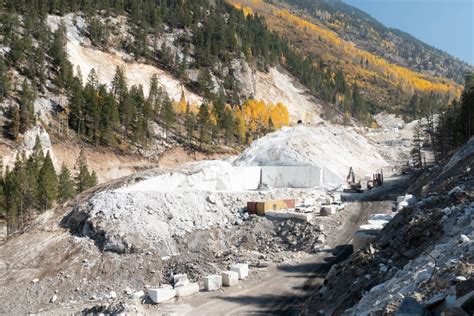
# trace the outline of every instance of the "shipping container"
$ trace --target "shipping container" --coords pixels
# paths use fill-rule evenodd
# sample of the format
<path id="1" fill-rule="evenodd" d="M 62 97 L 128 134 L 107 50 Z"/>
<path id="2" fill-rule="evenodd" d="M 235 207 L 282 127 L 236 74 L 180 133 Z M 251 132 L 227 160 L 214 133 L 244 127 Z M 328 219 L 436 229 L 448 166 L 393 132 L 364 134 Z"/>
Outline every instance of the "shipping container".
<path id="1" fill-rule="evenodd" d="M 293 199 L 287 199 L 285 200 L 264 201 L 262 202 L 247 202 L 247 210 L 249 214 L 256 214 L 260 216 L 265 216 L 265 212 L 268 211 L 275 211 L 295 208 L 295 200 Z"/>

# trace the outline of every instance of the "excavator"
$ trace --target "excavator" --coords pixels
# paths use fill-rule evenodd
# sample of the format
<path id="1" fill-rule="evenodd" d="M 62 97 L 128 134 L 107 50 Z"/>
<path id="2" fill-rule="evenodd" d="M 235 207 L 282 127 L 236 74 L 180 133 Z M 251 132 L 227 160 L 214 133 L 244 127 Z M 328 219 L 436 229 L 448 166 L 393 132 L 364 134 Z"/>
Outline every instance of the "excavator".
<path id="1" fill-rule="evenodd" d="M 352 167 L 350 167 L 348 177 L 347 175 L 346 181 L 349 187 L 349 188 L 343 190 L 343 192 L 350 193 L 363 193 L 362 187 L 360 181 L 358 182 L 355 181 L 355 174 Z"/>

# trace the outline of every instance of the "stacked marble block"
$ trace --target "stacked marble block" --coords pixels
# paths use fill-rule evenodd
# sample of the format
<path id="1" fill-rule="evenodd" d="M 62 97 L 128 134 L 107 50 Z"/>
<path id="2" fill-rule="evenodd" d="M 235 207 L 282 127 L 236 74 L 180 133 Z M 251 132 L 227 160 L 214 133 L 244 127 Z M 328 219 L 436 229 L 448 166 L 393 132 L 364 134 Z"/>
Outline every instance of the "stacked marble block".
<path id="1" fill-rule="evenodd" d="M 176 292 L 176 296 L 179 297 L 183 297 L 190 296 L 199 292 L 199 287 L 198 283 L 190 283 L 188 279 L 186 274 L 178 274 L 173 276 L 174 285 L 174 289 Z"/>

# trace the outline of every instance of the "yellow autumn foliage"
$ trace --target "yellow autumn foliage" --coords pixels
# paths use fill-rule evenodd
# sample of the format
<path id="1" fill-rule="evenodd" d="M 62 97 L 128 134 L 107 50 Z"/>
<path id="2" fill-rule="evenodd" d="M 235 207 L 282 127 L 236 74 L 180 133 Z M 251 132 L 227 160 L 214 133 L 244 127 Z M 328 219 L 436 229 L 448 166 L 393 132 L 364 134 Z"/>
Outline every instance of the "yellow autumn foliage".
<path id="1" fill-rule="evenodd" d="M 173 104 L 175 112 L 179 114 L 185 113 L 187 108 L 187 102 L 185 96 L 184 91 L 183 91 L 180 98 L 179 102 L 174 102 L 174 104 Z"/>
<path id="2" fill-rule="evenodd" d="M 315 24 L 285 9 L 282 9 L 261 0 L 226 0 L 238 9 L 249 7 L 253 14 L 260 14 L 265 17 L 269 28 L 280 33 L 284 36 L 296 34 L 299 40 L 309 40 L 314 46 L 321 42 L 330 49 L 326 51 L 318 51 L 324 58 L 338 63 L 343 59 L 344 71 L 349 74 L 347 79 L 363 88 L 365 79 L 369 82 L 375 78 L 389 83 L 407 92 L 412 93 L 418 92 L 425 93 L 433 92 L 441 94 L 449 94 L 453 97 L 458 97 L 462 88 L 451 80 L 426 75 L 392 63 L 380 57 L 358 48 L 352 42 L 344 40 L 335 32 Z M 381 44 L 387 48 L 394 44 L 386 41 Z M 361 61 L 369 63 L 367 67 L 360 65 Z M 332 25 L 336 28 L 340 25 Z M 294 29 L 299 31 L 295 33 Z"/>
<path id="3" fill-rule="evenodd" d="M 289 124 L 289 113 L 287 107 L 281 103 L 277 103 L 276 105 L 271 107 L 270 110 L 270 117 L 271 117 L 274 128 L 278 129 L 284 126 L 288 126 Z"/>
<path id="4" fill-rule="evenodd" d="M 240 10 L 242 10 L 245 16 L 252 15 L 253 15 L 253 9 L 247 6 L 243 6 L 235 1 L 231 1 L 233 0 L 229 1 L 228 2 L 237 9 Z"/>
<path id="5" fill-rule="evenodd" d="M 334 32 L 323 28 L 307 21 L 300 17 L 291 13 L 284 9 L 273 9 L 275 15 L 283 19 L 302 30 L 309 31 L 322 38 L 325 43 L 341 50 L 346 55 L 352 56 L 353 62 L 355 63 L 361 60 L 368 61 L 371 69 L 377 70 L 377 72 L 382 73 L 391 81 L 395 83 L 402 83 L 408 87 L 411 85 L 417 90 L 424 92 L 428 92 L 432 91 L 446 94 L 450 92 L 451 88 L 449 84 L 427 80 L 425 75 L 413 71 L 407 68 L 392 64 L 384 59 L 362 50 L 358 48 L 353 44 L 342 39 Z"/>
<path id="6" fill-rule="evenodd" d="M 235 114 L 239 123 L 240 133 L 245 133 L 245 131 L 249 131 L 253 133 L 259 133 L 263 129 L 267 130 L 271 128 L 279 129 L 283 126 L 289 125 L 289 113 L 287 107 L 281 103 L 274 104 L 272 103 L 266 103 L 261 100 L 249 99 L 242 105 L 241 109 L 237 110 Z"/>

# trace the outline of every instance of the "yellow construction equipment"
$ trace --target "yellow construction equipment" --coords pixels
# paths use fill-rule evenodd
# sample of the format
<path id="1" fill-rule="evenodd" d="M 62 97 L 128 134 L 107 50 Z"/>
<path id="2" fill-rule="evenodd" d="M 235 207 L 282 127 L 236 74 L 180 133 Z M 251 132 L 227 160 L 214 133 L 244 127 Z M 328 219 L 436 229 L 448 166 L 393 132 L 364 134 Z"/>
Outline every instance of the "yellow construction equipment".
<path id="1" fill-rule="evenodd" d="M 356 182 L 355 178 L 355 174 L 352 167 L 350 167 L 348 177 L 347 175 L 346 181 L 349 186 L 349 188 L 348 189 L 344 189 L 343 192 L 354 193 L 363 193 L 362 187 L 360 181 L 358 182 Z"/>
<path id="2" fill-rule="evenodd" d="M 375 187 L 377 187 L 382 186 L 384 181 L 383 174 L 383 170 L 380 170 L 380 172 L 375 174 L 373 174 L 372 179 L 367 182 L 367 187 L 369 190 Z"/>

